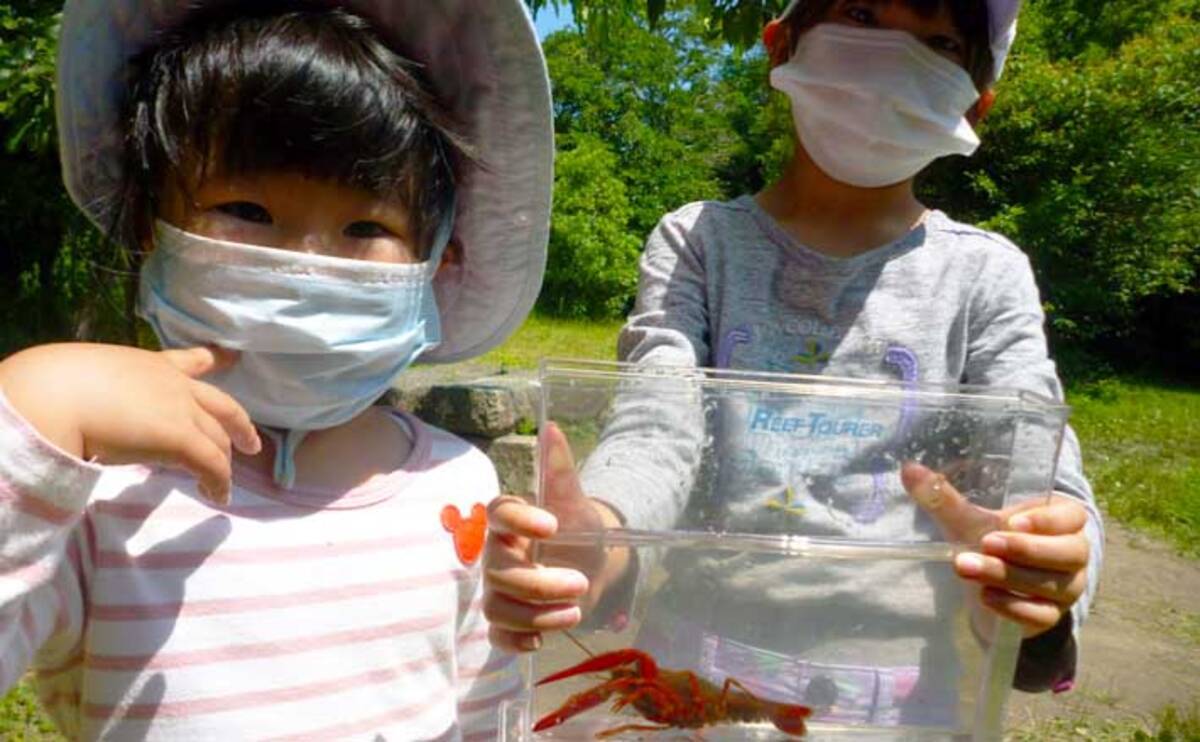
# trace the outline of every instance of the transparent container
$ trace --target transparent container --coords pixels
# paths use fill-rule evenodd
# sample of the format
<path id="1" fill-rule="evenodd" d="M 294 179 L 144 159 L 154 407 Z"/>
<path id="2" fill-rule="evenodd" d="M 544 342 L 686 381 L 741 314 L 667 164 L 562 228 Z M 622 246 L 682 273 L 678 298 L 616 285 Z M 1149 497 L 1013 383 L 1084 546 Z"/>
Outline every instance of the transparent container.
<path id="1" fill-rule="evenodd" d="M 539 504 L 560 516 L 560 534 L 539 548 L 538 561 L 593 570 L 607 558 L 629 565 L 585 610 L 584 623 L 569 634 L 550 634 L 528 663 L 529 692 L 506 710 L 505 740 L 590 739 L 617 728 L 616 739 L 784 739 L 804 734 L 811 739 L 999 739 L 1020 640 L 1019 628 L 981 609 L 976 588 L 955 577 L 952 559 L 1001 523 L 997 512 L 1029 498 L 1048 498 L 1067 415 L 1066 407 L 1033 394 L 1005 390 L 549 360 L 541 370 L 543 452 Z M 626 527 L 606 530 L 578 513 L 586 495 L 617 513 Z M 540 680 L 588 660 L 591 654 L 604 668 L 540 684 Z M 565 438 L 573 463 L 550 449 Z M 941 509 L 937 520 L 918 504 L 917 496 Z M 548 718 L 572 702 L 574 713 Z"/>

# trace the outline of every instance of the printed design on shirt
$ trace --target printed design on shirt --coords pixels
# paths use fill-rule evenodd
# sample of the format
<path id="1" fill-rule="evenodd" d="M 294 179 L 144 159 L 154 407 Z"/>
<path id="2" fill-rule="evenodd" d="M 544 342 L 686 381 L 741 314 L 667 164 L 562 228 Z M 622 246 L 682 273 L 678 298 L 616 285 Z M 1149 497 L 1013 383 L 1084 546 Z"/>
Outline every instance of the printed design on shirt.
<path id="1" fill-rule="evenodd" d="M 484 505 L 477 503 L 472 506 L 469 518 L 464 518 L 458 508 L 453 505 L 446 505 L 441 512 L 441 523 L 444 529 L 452 535 L 456 553 L 463 566 L 470 566 L 478 560 L 485 542 L 487 523 L 487 512 Z"/>
<path id="2" fill-rule="evenodd" d="M 895 435 L 897 439 L 906 438 L 915 409 L 915 402 L 913 396 L 919 376 L 919 361 L 915 353 L 909 349 L 899 345 L 891 345 L 885 352 L 883 362 L 885 366 L 896 369 L 899 373 L 904 391 L 901 404 L 900 418 Z M 886 503 L 888 494 L 885 477 L 891 468 L 890 462 L 878 456 L 872 463 L 872 491 L 870 496 L 859 503 L 852 515 L 860 524 L 870 524 L 876 522 L 886 511 Z"/>
<path id="3" fill-rule="evenodd" d="M 789 515 L 798 516 L 802 516 L 805 512 L 805 507 L 799 501 L 795 494 L 793 487 L 789 486 L 784 490 L 782 501 L 773 498 L 767 501 L 765 505 L 768 509 L 777 510 Z"/>
<path id="4" fill-rule="evenodd" d="M 831 353 L 824 349 L 822 342 L 817 338 L 810 337 L 805 341 L 803 351 L 792 357 L 794 361 L 801 366 L 816 367 L 823 367 L 828 363 L 831 358 Z"/>
<path id="5" fill-rule="evenodd" d="M 744 324 L 728 331 L 718 344 L 715 362 L 716 369 L 727 369 L 732 368 L 733 353 L 738 346 L 751 343 L 754 339 L 753 329 L 750 325 Z"/>

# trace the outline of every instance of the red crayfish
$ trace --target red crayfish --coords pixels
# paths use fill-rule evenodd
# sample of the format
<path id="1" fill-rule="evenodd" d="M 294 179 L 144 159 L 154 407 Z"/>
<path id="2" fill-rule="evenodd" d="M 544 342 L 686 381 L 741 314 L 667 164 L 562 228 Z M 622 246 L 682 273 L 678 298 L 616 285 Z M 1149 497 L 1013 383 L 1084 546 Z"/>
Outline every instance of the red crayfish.
<path id="1" fill-rule="evenodd" d="M 560 707 L 537 721 L 533 731 L 539 732 L 553 727 L 616 696 L 611 710 L 618 711 L 630 704 L 647 720 L 655 724 L 626 724 L 601 732 L 598 737 L 605 738 L 631 731 L 657 731 L 675 728 L 695 729 L 727 722 L 771 722 L 779 731 L 802 737 L 806 732 L 805 719 L 813 713 L 809 707 L 765 700 L 756 696 L 734 678 L 729 678 L 719 687 L 690 671 L 659 668 L 651 656 L 639 650 L 628 648 L 592 656 L 583 662 L 538 680 L 538 686 L 580 674 L 610 671 L 609 679 L 589 689 L 573 695 Z M 582 644 L 567 635 L 582 648 Z"/>

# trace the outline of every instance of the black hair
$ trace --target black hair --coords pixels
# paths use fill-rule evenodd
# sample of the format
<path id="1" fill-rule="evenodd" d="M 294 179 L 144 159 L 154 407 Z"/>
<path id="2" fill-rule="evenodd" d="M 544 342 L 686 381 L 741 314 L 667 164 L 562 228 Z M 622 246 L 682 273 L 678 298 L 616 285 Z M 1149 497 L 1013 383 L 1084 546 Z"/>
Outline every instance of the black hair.
<path id="1" fill-rule="evenodd" d="M 955 28 L 962 34 L 965 41 L 966 70 L 979 90 L 983 91 L 995 82 L 995 61 L 991 46 L 991 27 L 987 0 L 899 0 L 921 17 L 929 18 L 948 5 Z M 786 20 L 792 32 L 793 43 L 797 42 L 801 34 L 821 22 L 829 10 L 841 0 L 807 0 L 797 4 Z"/>
<path id="2" fill-rule="evenodd" d="M 240 174 L 283 172 L 333 180 L 402 202 L 409 210 L 414 233 L 426 255 L 442 221 L 451 213 L 459 171 L 471 160 L 470 149 L 422 79 L 418 68 L 385 45 L 366 20 L 340 10 L 260 2 L 226 5 L 219 12 L 193 16 L 154 47 L 131 61 L 125 116 L 124 182 L 113 228 L 115 240 L 136 253 L 153 226 L 163 187 L 171 177 L 188 194 L 188 183 L 202 182 L 207 173 Z"/>

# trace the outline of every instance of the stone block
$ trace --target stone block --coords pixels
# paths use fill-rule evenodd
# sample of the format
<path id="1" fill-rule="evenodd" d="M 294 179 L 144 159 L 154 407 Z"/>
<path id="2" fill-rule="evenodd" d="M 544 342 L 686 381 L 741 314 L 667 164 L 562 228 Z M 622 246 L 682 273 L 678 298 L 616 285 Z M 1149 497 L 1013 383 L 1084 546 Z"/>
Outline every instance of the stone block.
<path id="1" fill-rule="evenodd" d="M 516 429 L 518 420 L 512 395 L 508 390 L 496 387 L 482 387 L 471 384 L 453 384 L 433 386 L 416 408 L 416 414 L 424 421 L 459 435 L 495 439 L 511 433 Z"/>
<path id="2" fill-rule="evenodd" d="M 532 498 L 536 494 L 538 482 L 537 462 L 537 436 L 512 434 L 490 441 L 485 450 L 496 468 L 500 483 L 500 493 Z"/>

